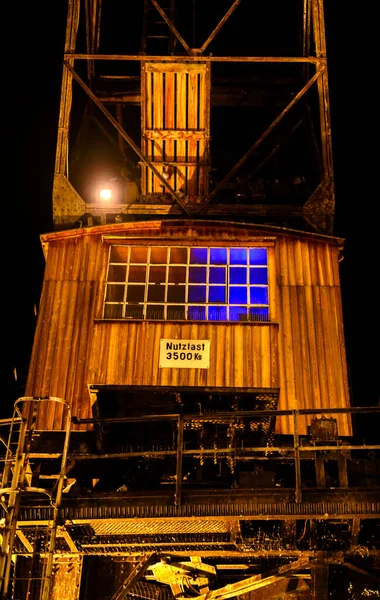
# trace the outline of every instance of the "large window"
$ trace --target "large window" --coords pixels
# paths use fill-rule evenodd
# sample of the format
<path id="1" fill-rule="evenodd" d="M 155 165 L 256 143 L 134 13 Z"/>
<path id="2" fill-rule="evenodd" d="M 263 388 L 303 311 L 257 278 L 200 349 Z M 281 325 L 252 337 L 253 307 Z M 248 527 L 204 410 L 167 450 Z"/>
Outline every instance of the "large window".
<path id="1" fill-rule="evenodd" d="M 269 317 L 268 282 L 268 262 L 267 247 L 191 247 L 137 246 L 111 245 L 110 250 L 104 304 L 104 318 L 213 321 L 267 321 Z"/>

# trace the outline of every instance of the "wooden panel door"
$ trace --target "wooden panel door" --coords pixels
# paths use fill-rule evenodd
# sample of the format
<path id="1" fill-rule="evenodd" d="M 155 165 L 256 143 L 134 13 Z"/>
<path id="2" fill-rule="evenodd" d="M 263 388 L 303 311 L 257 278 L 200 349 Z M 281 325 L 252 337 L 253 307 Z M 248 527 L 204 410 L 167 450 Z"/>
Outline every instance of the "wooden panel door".
<path id="1" fill-rule="evenodd" d="M 192 204 L 200 202 L 208 192 L 209 159 L 210 89 L 209 81 L 210 75 L 209 65 L 204 63 L 187 64 L 175 63 L 146 63 L 142 68 L 142 150 L 158 170 L 167 180 L 171 187 L 181 194 L 186 202 Z M 146 199 L 157 200 L 166 194 L 165 187 L 148 166 L 142 164 L 142 194 Z"/>

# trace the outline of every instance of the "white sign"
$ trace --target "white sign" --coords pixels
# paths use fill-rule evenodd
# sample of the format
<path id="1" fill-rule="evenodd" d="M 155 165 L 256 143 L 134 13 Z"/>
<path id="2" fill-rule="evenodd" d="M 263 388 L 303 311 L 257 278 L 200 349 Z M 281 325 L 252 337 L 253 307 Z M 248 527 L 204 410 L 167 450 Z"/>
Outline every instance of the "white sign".
<path id="1" fill-rule="evenodd" d="M 160 339 L 160 347 L 159 368 L 198 368 L 209 369 L 210 347 L 210 340 L 189 340 L 167 339 Z"/>

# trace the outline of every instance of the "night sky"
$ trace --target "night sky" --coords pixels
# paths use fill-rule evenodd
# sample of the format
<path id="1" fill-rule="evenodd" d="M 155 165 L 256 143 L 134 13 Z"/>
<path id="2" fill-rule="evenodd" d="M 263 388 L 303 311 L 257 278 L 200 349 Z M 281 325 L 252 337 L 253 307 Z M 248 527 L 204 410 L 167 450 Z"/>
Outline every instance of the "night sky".
<path id="1" fill-rule="evenodd" d="M 1 401 L 1 417 L 10 416 L 14 400 L 24 394 L 20 384 L 26 372 L 31 351 L 35 324 L 34 306 L 39 304 L 44 264 L 39 235 L 52 229 L 52 190 L 67 4 L 65 0 L 45 0 L 38 3 L 15 3 L 5 11 L 4 26 L 15 33 L 3 51 L 3 121 L 6 133 L 3 154 L 5 158 L 3 201 L 6 207 L 4 257 L 6 272 L 3 281 L 4 306 L 2 380 L 6 382 Z M 375 232 L 379 198 L 376 176 L 380 168 L 370 166 L 374 150 L 370 139 L 375 123 L 368 105 L 372 105 L 373 88 L 367 85 L 368 61 L 366 69 L 359 68 L 361 61 L 366 62 L 368 48 L 357 43 L 358 37 L 352 34 L 355 29 L 363 36 L 364 18 L 356 14 L 343 15 L 335 0 L 325 0 L 331 112 L 336 194 L 335 234 L 346 239 L 344 259 L 341 265 L 341 276 L 346 342 L 353 405 L 377 405 L 379 401 L 378 370 L 378 253 Z M 20 381 L 14 382 L 13 370 L 16 366 Z M 355 50 L 348 56 L 351 45 Z"/>

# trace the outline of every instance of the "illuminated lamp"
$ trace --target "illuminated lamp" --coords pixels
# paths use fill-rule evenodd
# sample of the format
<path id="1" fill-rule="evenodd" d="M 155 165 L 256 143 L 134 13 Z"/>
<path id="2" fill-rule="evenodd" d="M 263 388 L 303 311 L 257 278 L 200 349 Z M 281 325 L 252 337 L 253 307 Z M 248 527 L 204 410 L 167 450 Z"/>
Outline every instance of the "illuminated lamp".
<path id="1" fill-rule="evenodd" d="M 100 200 L 110 200 L 112 197 L 112 190 L 109 188 L 101 188 L 99 191 L 99 196 Z"/>
<path id="2" fill-rule="evenodd" d="M 123 201 L 124 195 L 123 183 L 119 177 L 104 173 L 98 175 L 92 186 L 93 202 L 111 205 L 119 204 Z"/>

